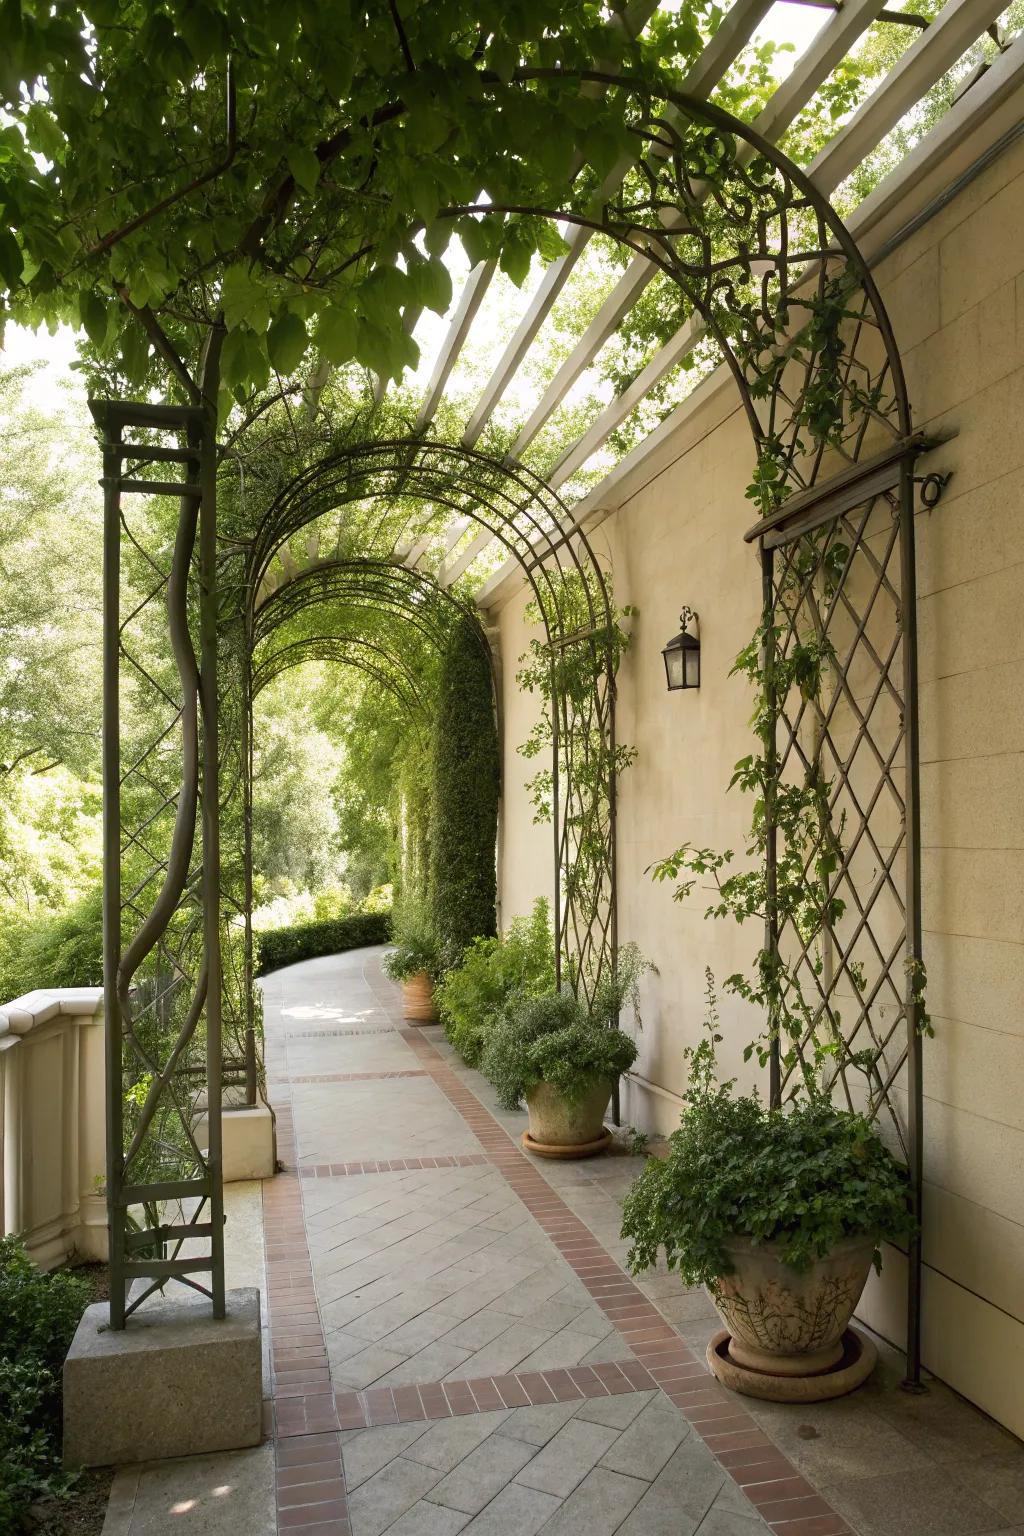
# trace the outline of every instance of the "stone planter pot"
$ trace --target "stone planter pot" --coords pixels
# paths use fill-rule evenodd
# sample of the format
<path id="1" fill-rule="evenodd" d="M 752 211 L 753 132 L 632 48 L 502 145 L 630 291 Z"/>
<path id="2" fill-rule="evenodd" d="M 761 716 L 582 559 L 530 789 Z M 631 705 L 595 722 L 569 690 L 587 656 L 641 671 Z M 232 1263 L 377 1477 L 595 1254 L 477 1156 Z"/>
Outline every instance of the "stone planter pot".
<path id="1" fill-rule="evenodd" d="M 542 1081 L 525 1096 L 529 1113 L 529 1141 L 537 1148 L 566 1149 L 566 1156 L 576 1149 L 597 1150 L 608 1143 L 602 1120 L 611 1098 L 612 1082 L 606 1079 L 597 1079 L 580 1099 L 570 1104 L 558 1090 Z"/>
<path id="2" fill-rule="evenodd" d="M 735 1267 L 733 1273 L 720 1277 L 711 1289 L 712 1299 L 729 1332 L 728 1358 L 745 1369 L 774 1376 L 807 1377 L 833 1370 L 843 1357 L 843 1336 L 866 1283 L 877 1241 L 870 1236 L 847 1239 L 805 1271 L 796 1271 L 781 1262 L 778 1244 L 754 1244 L 751 1239 L 736 1237 L 723 1244 Z"/>
<path id="3" fill-rule="evenodd" d="M 426 972 L 417 972 L 405 979 L 402 983 L 403 1017 L 417 1022 L 437 1022 L 439 1017 L 434 1001 L 432 980 Z"/>

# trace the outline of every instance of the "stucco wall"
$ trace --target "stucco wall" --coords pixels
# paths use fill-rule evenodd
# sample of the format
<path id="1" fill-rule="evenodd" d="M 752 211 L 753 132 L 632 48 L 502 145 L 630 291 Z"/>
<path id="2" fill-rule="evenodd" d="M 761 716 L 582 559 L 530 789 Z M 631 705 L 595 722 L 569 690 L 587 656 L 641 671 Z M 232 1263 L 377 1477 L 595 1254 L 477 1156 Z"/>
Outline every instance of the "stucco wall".
<path id="1" fill-rule="evenodd" d="M 916 424 L 958 433 L 932 460 L 955 475 L 936 511 L 918 516 L 925 952 L 936 1037 L 926 1045 L 925 1364 L 1018 1433 L 1024 1430 L 1024 777 L 1024 147 L 1004 156 L 892 256 L 876 274 L 902 349 Z M 760 585 L 755 557 L 741 536 L 754 517 L 744 494 L 753 456 L 745 423 L 721 395 L 681 426 L 660 469 L 601 524 L 594 539 L 612 566 L 617 602 L 637 604 L 633 646 L 619 674 L 619 733 L 640 751 L 622 785 L 618 849 L 620 934 L 638 941 L 660 970 L 645 986 L 641 1054 L 623 1108 L 632 1123 L 663 1131 L 675 1125 L 685 1075 L 682 1051 L 700 1032 L 706 964 L 721 978 L 749 959 L 758 935 L 705 922 L 706 890 L 678 905 L 644 873 L 652 860 L 684 841 L 736 847 L 748 810 L 737 793 L 724 794 L 733 763 L 749 749 L 749 697 L 728 666 L 757 623 Z M 526 643 L 521 594 L 495 613 L 502 648 L 506 778 L 501 848 L 502 908 L 509 917 L 551 886 L 548 832 L 532 827 L 523 789 L 524 765 L 513 749 L 527 731 L 533 702 L 517 696 L 514 661 Z M 660 653 L 685 602 L 701 611 L 703 679 L 698 694 L 667 694 Z M 884 1276 L 868 1288 L 863 1315 L 894 1340 L 903 1328 L 901 1256 L 892 1253 Z M 738 1052 L 757 1030 L 734 1004 L 723 1003 L 727 1070 L 747 1077 Z"/>

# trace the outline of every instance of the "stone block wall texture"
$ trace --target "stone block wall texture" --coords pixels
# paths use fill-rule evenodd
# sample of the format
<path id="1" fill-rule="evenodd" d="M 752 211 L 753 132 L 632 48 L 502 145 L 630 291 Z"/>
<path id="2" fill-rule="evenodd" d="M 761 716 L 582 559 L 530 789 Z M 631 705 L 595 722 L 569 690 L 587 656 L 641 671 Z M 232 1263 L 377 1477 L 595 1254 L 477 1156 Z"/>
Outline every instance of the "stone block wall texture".
<path id="1" fill-rule="evenodd" d="M 1017 144 L 898 250 L 875 272 L 903 354 L 916 427 L 957 433 L 927 464 L 954 474 L 938 507 L 917 517 L 925 951 L 935 1036 L 926 1046 L 925 1360 L 927 1367 L 1020 1435 L 1024 1431 L 1024 918 L 1024 147 Z M 700 1035 L 706 964 L 721 978 L 748 962 L 757 937 L 704 919 L 708 888 L 678 904 L 645 873 L 652 861 L 685 841 L 737 848 L 749 810 L 740 795 L 724 793 L 735 760 L 749 751 L 750 697 L 728 667 L 759 621 L 757 557 L 741 536 L 755 518 L 744 494 L 752 466 L 751 440 L 734 395 L 720 389 L 684 420 L 643 470 L 619 481 L 591 541 L 613 574 L 616 600 L 639 607 L 619 681 L 618 737 L 640 751 L 621 784 L 619 844 L 619 934 L 638 941 L 660 972 L 645 980 L 640 1056 L 623 1105 L 631 1122 L 664 1133 L 675 1126 L 686 1076 L 682 1050 Z M 551 891 L 551 830 L 534 825 L 524 785 L 528 766 L 517 754 L 537 707 L 516 688 L 516 662 L 531 635 L 522 591 L 502 594 L 492 614 L 501 654 L 505 790 L 499 853 L 502 922 Z M 660 655 L 685 602 L 701 614 L 702 686 L 697 694 L 668 694 Z M 869 1283 L 861 1315 L 897 1343 L 903 1333 L 904 1279 L 901 1255 L 891 1251 L 882 1278 Z M 723 1069 L 749 1082 L 740 1049 L 757 1029 L 738 1004 L 724 999 Z"/>

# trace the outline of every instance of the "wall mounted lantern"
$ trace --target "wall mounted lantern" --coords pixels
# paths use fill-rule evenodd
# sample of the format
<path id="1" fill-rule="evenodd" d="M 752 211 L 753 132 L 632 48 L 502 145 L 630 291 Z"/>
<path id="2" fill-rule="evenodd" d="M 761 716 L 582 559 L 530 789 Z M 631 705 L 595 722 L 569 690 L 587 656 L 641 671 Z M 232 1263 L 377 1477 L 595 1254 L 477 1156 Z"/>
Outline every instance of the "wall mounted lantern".
<path id="1" fill-rule="evenodd" d="M 700 650 L 698 613 L 688 607 L 684 607 L 680 615 L 681 632 L 668 642 L 662 652 L 665 665 L 668 689 L 672 691 L 700 687 Z M 692 623 L 697 633 L 688 633 L 688 626 Z"/>

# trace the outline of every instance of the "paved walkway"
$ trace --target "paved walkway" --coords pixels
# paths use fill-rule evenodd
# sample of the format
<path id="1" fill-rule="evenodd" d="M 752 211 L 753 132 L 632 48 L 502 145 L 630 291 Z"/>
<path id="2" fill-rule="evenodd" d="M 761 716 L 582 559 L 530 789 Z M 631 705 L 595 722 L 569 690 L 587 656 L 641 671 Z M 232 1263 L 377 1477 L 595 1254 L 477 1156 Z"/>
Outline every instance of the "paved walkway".
<path id="1" fill-rule="evenodd" d="M 898 1393 L 898 1361 L 886 1353 L 875 1377 L 855 1398 L 813 1409 L 777 1409 L 728 1394 L 708 1376 L 702 1354 L 715 1317 L 704 1292 L 685 1293 L 676 1278 L 660 1272 L 635 1282 L 624 1273 L 619 1204 L 643 1162 L 618 1156 L 573 1164 L 537 1164 L 517 1147 L 525 1116 L 501 1113 L 486 1082 L 460 1065 L 437 1029 L 404 1027 L 395 988 L 380 974 L 378 950 L 291 966 L 264 981 L 269 1093 L 277 1111 L 283 1174 L 263 1187 L 265 1276 L 251 1255 L 235 1281 L 265 1282 L 269 1327 L 267 1444 L 249 1453 L 184 1461 L 118 1475 L 105 1536 L 161 1536 L 171 1530 L 262 1536 L 574 1536 L 777 1536 L 1024 1536 L 1024 1451 L 1016 1441 L 936 1384 L 924 1399 Z M 229 1205 L 228 1249 L 252 1227 L 252 1187 L 234 1188 Z"/>

